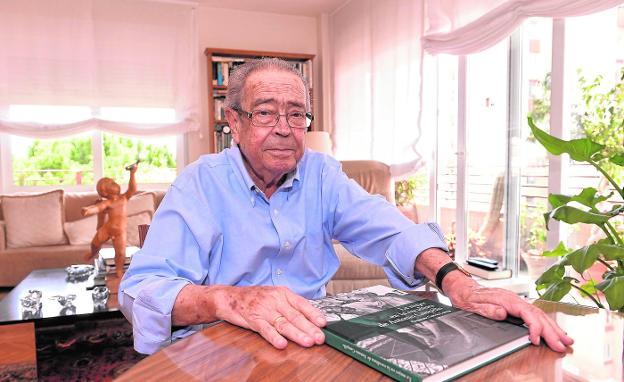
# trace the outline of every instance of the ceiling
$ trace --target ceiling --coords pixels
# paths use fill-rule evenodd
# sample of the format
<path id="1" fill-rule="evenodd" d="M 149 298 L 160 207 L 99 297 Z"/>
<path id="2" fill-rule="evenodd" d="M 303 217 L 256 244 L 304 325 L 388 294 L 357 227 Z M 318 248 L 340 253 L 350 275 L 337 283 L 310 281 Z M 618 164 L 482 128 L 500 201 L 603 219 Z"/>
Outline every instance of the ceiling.
<path id="1" fill-rule="evenodd" d="M 323 13 L 330 13 L 339 8 L 349 0 L 199 0 L 200 6 L 223 8 L 251 11 L 272 13 L 315 17 Z"/>

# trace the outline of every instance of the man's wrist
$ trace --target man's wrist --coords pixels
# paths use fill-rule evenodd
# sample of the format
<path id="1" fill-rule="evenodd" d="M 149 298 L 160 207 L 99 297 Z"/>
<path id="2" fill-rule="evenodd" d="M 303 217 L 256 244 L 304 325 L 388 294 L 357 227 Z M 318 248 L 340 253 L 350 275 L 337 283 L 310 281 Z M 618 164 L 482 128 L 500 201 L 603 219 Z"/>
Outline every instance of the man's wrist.
<path id="1" fill-rule="evenodd" d="M 206 305 L 208 309 L 213 311 L 215 320 L 221 320 L 231 315 L 232 305 L 230 300 L 232 296 L 232 294 L 236 291 L 235 287 L 222 285 L 212 286 L 208 293 L 206 301 Z"/>
<path id="2" fill-rule="evenodd" d="M 467 275 L 460 271 L 456 270 L 448 273 L 446 277 L 442 281 L 443 293 L 450 298 L 458 293 L 472 288 L 479 285 L 469 274 Z"/>
<path id="3" fill-rule="evenodd" d="M 443 287 L 443 283 L 447 276 L 452 273 L 459 272 L 463 273 L 465 276 L 470 277 L 470 274 L 455 263 L 451 261 L 445 264 L 438 269 L 436 273 L 435 282 L 436 287 L 443 293 L 446 294 Z"/>

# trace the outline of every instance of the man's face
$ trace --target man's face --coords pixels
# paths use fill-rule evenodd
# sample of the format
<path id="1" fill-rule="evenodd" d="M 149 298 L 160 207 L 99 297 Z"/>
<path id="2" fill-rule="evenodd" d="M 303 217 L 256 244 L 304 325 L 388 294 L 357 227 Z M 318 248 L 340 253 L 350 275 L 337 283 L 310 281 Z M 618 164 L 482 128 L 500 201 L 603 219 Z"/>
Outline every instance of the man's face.
<path id="1" fill-rule="evenodd" d="M 280 178 L 285 174 L 293 170 L 304 153 L 304 145 L 305 129 L 291 129 L 286 120 L 285 114 L 295 111 L 306 111 L 306 100 L 305 87 L 300 78 L 291 73 L 278 70 L 261 70 L 250 75 L 246 81 L 242 97 L 242 109 L 249 112 L 260 111 L 276 112 L 282 115 L 275 127 L 263 127 L 254 125 L 248 117 L 244 114 L 237 115 L 231 114 L 228 119 L 231 127 L 234 140 L 239 146 L 247 162 L 246 164 L 251 167 L 252 177 L 258 177 L 266 184 Z"/>

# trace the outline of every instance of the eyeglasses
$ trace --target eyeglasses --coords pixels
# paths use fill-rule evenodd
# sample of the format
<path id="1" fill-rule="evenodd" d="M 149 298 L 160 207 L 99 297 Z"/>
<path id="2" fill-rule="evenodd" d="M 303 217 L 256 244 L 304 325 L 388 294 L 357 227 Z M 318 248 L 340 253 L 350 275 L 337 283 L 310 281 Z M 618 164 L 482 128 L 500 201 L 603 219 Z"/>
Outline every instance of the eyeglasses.
<path id="1" fill-rule="evenodd" d="M 254 126 L 271 128 L 276 126 L 281 116 L 285 116 L 287 122 L 290 127 L 294 129 L 305 129 L 309 127 L 314 119 L 312 112 L 306 112 L 296 111 L 284 114 L 280 114 L 276 112 L 267 110 L 258 110 L 250 112 L 237 108 L 233 108 L 233 109 L 249 118 Z"/>

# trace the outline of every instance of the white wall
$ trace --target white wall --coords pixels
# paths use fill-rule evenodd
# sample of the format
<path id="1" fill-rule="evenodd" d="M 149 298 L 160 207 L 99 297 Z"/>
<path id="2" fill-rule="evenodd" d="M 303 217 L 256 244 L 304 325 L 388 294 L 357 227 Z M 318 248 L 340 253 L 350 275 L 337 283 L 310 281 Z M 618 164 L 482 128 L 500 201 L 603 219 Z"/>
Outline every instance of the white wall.
<path id="1" fill-rule="evenodd" d="M 200 68 L 200 89 L 201 131 L 188 135 L 188 159 L 190 163 L 200 156 L 209 152 L 208 140 L 213 128 L 208 126 L 207 69 L 206 57 L 203 53 L 205 48 L 220 48 L 315 54 L 314 67 L 314 93 L 313 108 L 317 116 L 316 121 L 323 121 L 320 113 L 321 87 L 320 70 L 320 59 L 318 51 L 318 41 L 317 19 L 313 17 L 294 16 L 198 6 L 197 19 L 199 30 Z"/>

